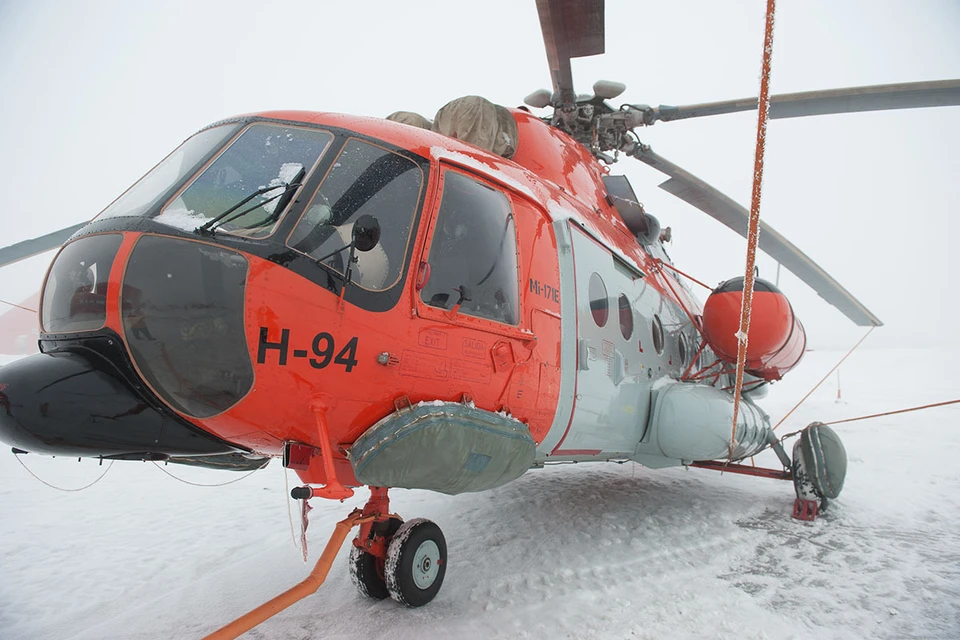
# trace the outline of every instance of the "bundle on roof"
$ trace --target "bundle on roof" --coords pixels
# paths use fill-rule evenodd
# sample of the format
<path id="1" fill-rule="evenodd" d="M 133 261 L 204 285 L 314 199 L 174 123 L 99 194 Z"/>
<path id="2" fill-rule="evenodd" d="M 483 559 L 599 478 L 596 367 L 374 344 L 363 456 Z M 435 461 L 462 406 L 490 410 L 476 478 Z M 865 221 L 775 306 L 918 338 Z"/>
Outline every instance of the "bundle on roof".
<path id="1" fill-rule="evenodd" d="M 396 111 L 385 118 L 388 120 L 428 130 L 432 130 L 432 122 L 418 113 L 406 111 Z"/>
<path id="2" fill-rule="evenodd" d="M 440 133 L 469 143 L 507 158 L 511 157 L 517 149 L 518 129 L 512 114 L 504 107 L 497 105 L 479 96 L 465 96 L 451 101 L 437 112 L 433 125 L 433 130 Z"/>

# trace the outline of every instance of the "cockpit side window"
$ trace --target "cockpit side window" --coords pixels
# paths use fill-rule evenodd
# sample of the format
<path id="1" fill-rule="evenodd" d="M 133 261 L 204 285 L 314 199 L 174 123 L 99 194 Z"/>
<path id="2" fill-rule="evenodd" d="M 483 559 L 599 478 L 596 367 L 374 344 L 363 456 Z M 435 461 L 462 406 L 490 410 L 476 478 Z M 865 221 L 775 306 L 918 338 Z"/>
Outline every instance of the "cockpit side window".
<path id="1" fill-rule="evenodd" d="M 518 324 L 518 271 L 516 229 L 510 202 L 504 193 L 475 179 L 453 171 L 447 171 L 444 178 L 443 191 L 428 258 L 429 274 L 421 291 L 421 300 L 428 305 L 452 311 L 459 302 L 458 312 L 510 325 Z"/>
<path id="2" fill-rule="evenodd" d="M 287 241 L 290 247 L 320 262 L 337 273 L 344 274 L 354 225 L 361 216 L 372 216 L 380 226 L 379 242 L 370 250 L 355 253 L 356 261 L 351 270 L 352 283 L 368 290 L 379 291 L 392 287 L 400 278 L 423 188 L 424 174 L 420 166 L 408 158 L 362 140 L 352 138 L 347 141 Z"/>

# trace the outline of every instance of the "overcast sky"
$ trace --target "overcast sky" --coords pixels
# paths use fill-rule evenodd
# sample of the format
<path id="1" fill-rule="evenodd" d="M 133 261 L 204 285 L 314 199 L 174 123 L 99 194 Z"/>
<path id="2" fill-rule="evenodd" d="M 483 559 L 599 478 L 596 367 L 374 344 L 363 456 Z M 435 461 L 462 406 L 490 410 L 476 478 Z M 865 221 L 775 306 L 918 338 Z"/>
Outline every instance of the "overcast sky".
<path id="1" fill-rule="evenodd" d="M 208 123 L 239 113 L 280 108 L 384 115 L 401 108 L 429 116 L 453 97 L 477 93 L 506 106 L 518 106 L 527 93 L 550 84 L 534 0 L 469 2 L 447 1 L 162 2 L 0 0 L 0 192 L 4 193 L 0 225 L 0 247 L 92 217 L 188 135 Z M 870 338 L 873 345 L 956 343 L 958 257 L 954 251 L 959 231 L 960 107 L 774 121 L 770 125 L 762 216 L 841 282 L 888 325 Z M 616 102 L 682 104 L 744 97 L 758 93 L 764 0 L 648 2 L 607 0 L 606 55 L 574 61 L 574 81 L 583 93 L 599 78 L 625 82 L 629 90 Z M 797 0 L 779 3 L 771 84 L 775 93 L 908 81 L 960 78 L 960 3 L 956 0 Z M 640 136 L 660 153 L 748 205 L 756 120 L 752 113 L 657 125 Z M 629 175 L 643 203 L 675 232 L 670 251 L 679 266 L 711 284 L 743 272 L 745 242 L 732 232 L 656 187 L 664 178 L 647 167 L 624 160 L 614 170 Z M 863 333 L 794 278 L 780 278 L 815 346 L 849 346 Z M 0 270 L 0 298 L 18 301 L 37 289 L 50 255 Z M 761 275 L 773 280 L 776 266 L 762 259 Z"/>

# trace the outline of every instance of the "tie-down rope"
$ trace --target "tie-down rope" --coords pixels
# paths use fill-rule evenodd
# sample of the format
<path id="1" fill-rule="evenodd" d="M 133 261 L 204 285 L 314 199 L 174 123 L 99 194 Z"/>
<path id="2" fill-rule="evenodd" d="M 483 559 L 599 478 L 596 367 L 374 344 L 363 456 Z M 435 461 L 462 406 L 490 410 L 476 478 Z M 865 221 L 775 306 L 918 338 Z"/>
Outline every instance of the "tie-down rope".
<path id="1" fill-rule="evenodd" d="M 742 299 L 740 325 L 736 336 L 738 340 L 738 352 L 733 414 L 729 454 L 731 459 L 737 443 L 736 438 L 737 423 L 742 392 L 754 285 L 754 271 L 759 232 L 759 224 L 765 142 L 769 111 L 769 85 L 771 72 L 774 24 L 775 18 L 775 0 L 767 0 L 767 4 L 759 102 L 759 110 L 753 184 L 747 242 L 747 255 Z"/>

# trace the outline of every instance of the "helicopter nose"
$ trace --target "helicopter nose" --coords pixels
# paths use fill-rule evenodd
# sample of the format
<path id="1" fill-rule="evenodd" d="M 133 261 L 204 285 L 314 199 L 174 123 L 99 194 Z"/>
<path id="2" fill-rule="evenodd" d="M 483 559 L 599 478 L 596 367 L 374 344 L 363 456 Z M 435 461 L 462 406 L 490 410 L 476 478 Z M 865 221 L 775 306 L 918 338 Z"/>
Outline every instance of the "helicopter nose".
<path id="1" fill-rule="evenodd" d="M 208 455 L 232 452 L 236 449 L 147 400 L 113 371 L 108 363 L 95 355 L 73 352 L 36 354 L 0 368 L 0 440 L 14 447 L 31 452 L 73 456 L 159 459 L 179 455 Z"/>

